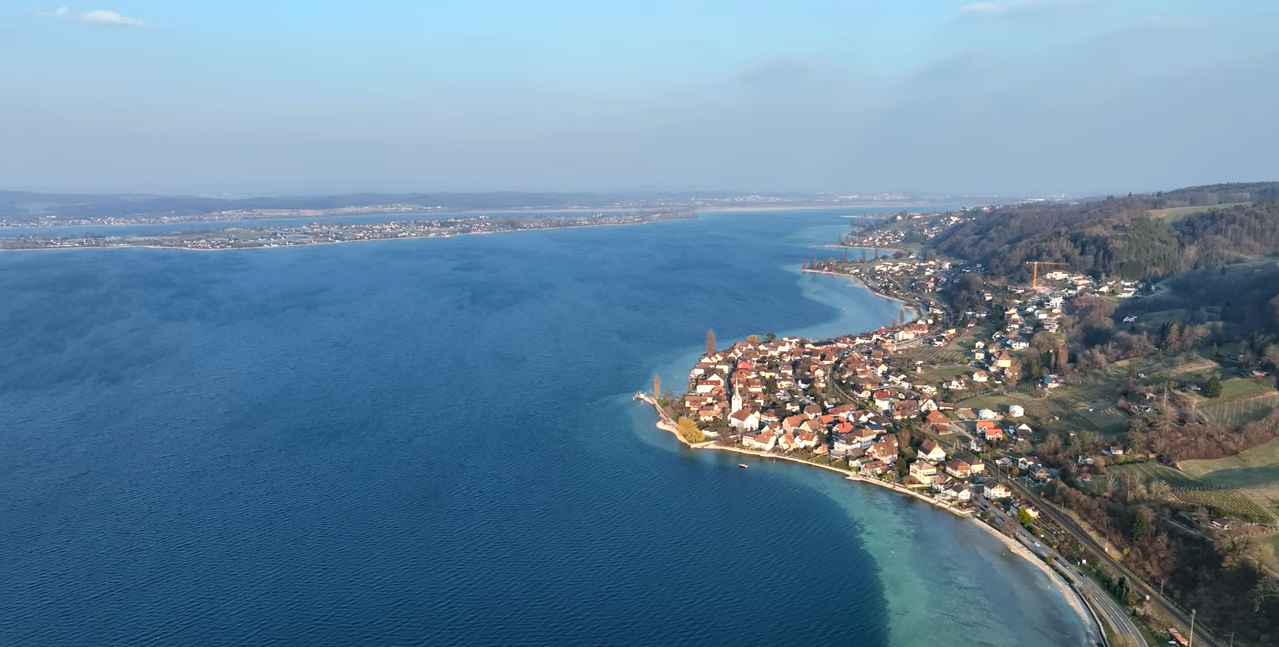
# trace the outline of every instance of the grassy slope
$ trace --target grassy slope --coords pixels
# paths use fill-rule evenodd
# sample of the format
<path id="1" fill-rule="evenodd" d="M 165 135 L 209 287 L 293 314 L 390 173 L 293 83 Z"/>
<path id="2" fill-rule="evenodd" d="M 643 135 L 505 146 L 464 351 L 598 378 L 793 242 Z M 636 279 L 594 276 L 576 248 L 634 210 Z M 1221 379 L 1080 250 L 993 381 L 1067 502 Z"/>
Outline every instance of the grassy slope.
<path id="1" fill-rule="evenodd" d="M 1209 206 L 1189 207 L 1184 207 L 1167 209 L 1153 210 L 1146 212 L 1151 216 L 1158 219 L 1162 219 L 1170 223 L 1178 221 L 1192 214 L 1238 206 L 1248 205 L 1252 202 L 1244 202 Z"/>

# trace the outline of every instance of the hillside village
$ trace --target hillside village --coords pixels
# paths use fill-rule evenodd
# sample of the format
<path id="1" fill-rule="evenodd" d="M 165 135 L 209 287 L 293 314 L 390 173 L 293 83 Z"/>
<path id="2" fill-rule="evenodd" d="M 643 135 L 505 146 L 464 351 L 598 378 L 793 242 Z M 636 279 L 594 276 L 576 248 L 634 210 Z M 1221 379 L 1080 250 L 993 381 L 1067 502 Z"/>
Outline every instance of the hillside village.
<path id="1" fill-rule="evenodd" d="M 1078 564 L 1096 560 L 1090 571 L 1120 603 L 1158 635 L 1172 623 L 1185 630 L 1190 615 L 1150 582 L 1184 577 L 1173 591 L 1186 596 L 1228 585 L 1258 587 L 1249 596 L 1263 609 L 1279 558 L 1276 488 L 1269 482 L 1252 483 L 1244 478 L 1272 468 L 1279 429 L 1273 373 L 1279 365 L 1279 339 L 1267 333 L 1241 338 L 1239 320 L 1249 312 L 1229 303 L 1159 311 L 1171 287 L 1133 276 L 1131 264 L 1115 275 L 1057 267 L 1067 263 L 997 259 L 999 268 L 936 253 L 972 224 L 972 212 L 936 218 L 904 216 L 839 240 L 840 246 L 875 246 L 875 254 L 804 261 L 802 270 L 851 277 L 879 295 L 900 300 L 915 311 L 914 321 L 824 340 L 756 335 L 723 349 L 711 344 L 690 372 L 686 394 L 667 394 L 661 404 L 680 418 L 679 433 L 691 443 L 809 462 L 923 496 L 954 511 L 970 510 L 1012 536 L 1021 525 L 1055 537 L 1053 547 Z M 1249 275 L 1247 265 L 1206 275 L 1219 282 Z M 1212 605 L 1211 618 L 1244 622 L 1229 606 Z M 1251 633 L 1262 636 L 1269 626 L 1258 620 Z M 1197 540 L 1217 552 L 1194 553 Z M 1122 560 L 1109 553 L 1111 546 L 1123 546 Z M 1274 553 L 1258 548 L 1258 542 L 1274 542 Z"/>

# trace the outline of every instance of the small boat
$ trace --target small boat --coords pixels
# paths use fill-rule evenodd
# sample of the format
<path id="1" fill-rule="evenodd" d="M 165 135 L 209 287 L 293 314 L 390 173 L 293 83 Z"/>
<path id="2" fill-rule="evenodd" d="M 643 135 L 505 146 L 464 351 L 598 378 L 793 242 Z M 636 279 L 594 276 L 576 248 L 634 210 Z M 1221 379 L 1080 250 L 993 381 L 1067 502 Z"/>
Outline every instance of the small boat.
<path id="1" fill-rule="evenodd" d="M 743 469 L 748 468 L 748 465 L 740 462 L 738 466 Z"/>

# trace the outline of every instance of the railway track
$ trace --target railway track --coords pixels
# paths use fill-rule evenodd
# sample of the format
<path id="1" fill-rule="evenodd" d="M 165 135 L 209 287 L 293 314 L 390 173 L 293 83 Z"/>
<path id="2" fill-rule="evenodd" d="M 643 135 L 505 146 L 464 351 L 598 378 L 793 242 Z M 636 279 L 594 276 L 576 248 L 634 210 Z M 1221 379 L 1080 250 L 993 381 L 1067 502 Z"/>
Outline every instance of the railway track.
<path id="1" fill-rule="evenodd" d="M 1147 596 L 1149 600 L 1182 625 L 1178 630 L 1185 630 L 1188 637 L 1191 620 L 1190 614 L 1163 596 L 1143 579 L 1110 555 L 1106 548 L 1102 546 L 1072 518 L 1058 510 L 1054 505 L 1044 500 L 1016 480 L 1009 480 L 1009 484 L 1018 494 L 1035 503 L 1042 514 L 1048 517 L 1079 542 L 1093 555 L 1097 562 L 1105 564 L 1128 579 L 1132 587 Z M 1194 644 L 1206 647 L 1226 647 L 1223 642 L 1203 627 L 1202 623 L 1196 622 L 1193 640 Z"/>

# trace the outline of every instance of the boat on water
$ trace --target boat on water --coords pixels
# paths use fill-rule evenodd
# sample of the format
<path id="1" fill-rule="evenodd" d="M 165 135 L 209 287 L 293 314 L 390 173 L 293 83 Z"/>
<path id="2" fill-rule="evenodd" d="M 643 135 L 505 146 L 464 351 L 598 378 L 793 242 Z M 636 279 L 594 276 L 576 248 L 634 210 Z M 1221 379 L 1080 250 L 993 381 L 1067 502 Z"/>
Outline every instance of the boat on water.
<path id="1" fill-rule="evenodd" d="M 747 465 L 743 463 L 739 463 L 738 467 L 743 468 L 743 469 L 748 468 L 748 465 Z"/>

